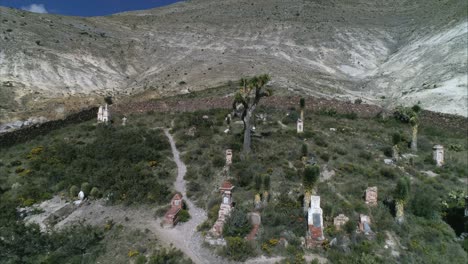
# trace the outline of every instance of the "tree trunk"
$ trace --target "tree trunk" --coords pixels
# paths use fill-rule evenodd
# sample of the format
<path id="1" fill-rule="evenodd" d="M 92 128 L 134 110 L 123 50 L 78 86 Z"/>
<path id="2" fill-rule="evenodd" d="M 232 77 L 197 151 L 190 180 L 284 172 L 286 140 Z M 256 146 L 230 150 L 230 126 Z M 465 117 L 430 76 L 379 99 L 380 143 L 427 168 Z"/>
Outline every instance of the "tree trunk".
<path id="1" fill-rule="evenodd" d="M 396 220 L 398 223 L 402 223 L 404 220 L 404 205 L 403 201 L 399 200 L 397 200 L 396 203 Z"/>
<path id="2" fill-rule="evenodd" d="M 310 206 L 311 199 L 311 195 L 310 191 L 306 191 L 304 195 L 303 205 L 303 209 L 304 213 L 307 213 Z"/>
<path id="3" fill-rule="evenodd" d="M 247 112 L 243 119 L 244 125 L 244 135 L 243 150 L 244 154 L 249 154 L 251 150 L 251 127 L 252 129 L 251 119 L 256 106 L 254 105 L 248 109 L 247 108 Z"/>
<path id="4" fill-rule="evenodd" d="M 418 126 L 417 124 L 413 126 L 412 127 L 412 134 L 411 149 L 413 152 L 417 152 L 417 136 L 418 130 Z"/>
<path id="5" fill-rule="evenodd" d="M 392 149 L 392 153 L 393 151 L 392 156 L 393 160 L 395 161 L 399 160 L 399 153 L 398 146 L 396 145 L 394 145 Z"/>

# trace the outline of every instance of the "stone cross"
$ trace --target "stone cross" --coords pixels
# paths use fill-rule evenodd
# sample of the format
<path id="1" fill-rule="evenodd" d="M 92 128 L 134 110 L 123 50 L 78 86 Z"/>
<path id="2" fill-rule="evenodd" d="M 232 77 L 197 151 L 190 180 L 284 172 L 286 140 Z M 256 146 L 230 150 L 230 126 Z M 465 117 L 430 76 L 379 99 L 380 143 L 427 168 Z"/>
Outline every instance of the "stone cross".
<path id="1" fill-rule="evenodd" d="M 345 225 L 349 220 L 350 219 L 343 214 L 341 214 L 334 218 L 334 225 L 336 229 L 337 230 L 341 230 L 341 227 Z"/>
<path id="2" fill-rule="evenodd" d="M 365 203 L 373 206 L 377 205 L 378 191 L 377 187 L 375 186 L 373 187 L 368 187 L 365 192 Z"/>
<path id="3" fill-rule="evenodd" d="M 304 123 L 303 125 L 303 120 L 299 119 L 297 121 L 297 133 L 303 133 L 304 127 L 303 128 Z"/>
<path id="4" fill-rule="evenodd" d="M 444 164 L 444 150 L 443 146 L 439 145 L 435 145 L 433 148 L 433 158 L 436 163 L 437 166 L 440 167 Z"/>
<path id="5" fill-rule="evenodd" d="M 232 149 L 227 149 L 226 152 L 226 166 L 228 166 L 232 165 Z"/>

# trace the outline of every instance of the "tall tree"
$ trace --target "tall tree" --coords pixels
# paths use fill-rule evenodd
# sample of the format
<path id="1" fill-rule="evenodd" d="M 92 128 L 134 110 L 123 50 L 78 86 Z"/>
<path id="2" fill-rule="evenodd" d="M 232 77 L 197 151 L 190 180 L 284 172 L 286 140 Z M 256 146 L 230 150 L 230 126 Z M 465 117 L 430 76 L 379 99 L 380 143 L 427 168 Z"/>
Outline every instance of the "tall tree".
<path id="1" fill-rule="evenodd" d="M 272 91 L 268 89 L 265 89 L 265 85 L 270 81 L 270 76 L 266 74 L 258 76 L 256 76 L 250 79 L 241 79 L 240 83 L 241 85 L 240 90 L 236 93 L 233 105 L 234 110 L 242 108 L 241 118 L 243 122 L 244 126 L 244 134 L 243 151 L 245 154 L 249 154 L 251 150 L 251 141 L 252 117 L 254 116 L 254 112 L 261 98 L 270 96 L 272 95 Z"/>
<path id="2" fill-rule="evenodd" d="M 411 125 L 412 129 L 412 134 L 411 149 L 413 152 L 417 152 L 417 138 L 419 123 L 419 114 L 422 109 L 419 105 L 415 105 L 412 107 L 398 107 L 394 113 L 394 117 L 400 121 L 404 123 L 408 123 Z"/>

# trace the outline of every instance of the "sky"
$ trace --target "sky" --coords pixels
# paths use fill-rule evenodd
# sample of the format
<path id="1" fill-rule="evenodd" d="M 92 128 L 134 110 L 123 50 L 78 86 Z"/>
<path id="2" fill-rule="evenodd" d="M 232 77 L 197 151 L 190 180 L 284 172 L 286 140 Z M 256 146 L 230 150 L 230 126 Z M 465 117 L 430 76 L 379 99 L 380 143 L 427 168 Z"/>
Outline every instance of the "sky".
<path id="1" fill-rule="evenodd" d="M 108 15 L 125 11 L 140 10 L 158 7 L 171 4 L 176 2 L 180 2 L 182 0 L 0 0 L 0 6 L 12 7 L 38 13 L 48 13 L 64 15 L 81 16 L 97 16 Z"/>

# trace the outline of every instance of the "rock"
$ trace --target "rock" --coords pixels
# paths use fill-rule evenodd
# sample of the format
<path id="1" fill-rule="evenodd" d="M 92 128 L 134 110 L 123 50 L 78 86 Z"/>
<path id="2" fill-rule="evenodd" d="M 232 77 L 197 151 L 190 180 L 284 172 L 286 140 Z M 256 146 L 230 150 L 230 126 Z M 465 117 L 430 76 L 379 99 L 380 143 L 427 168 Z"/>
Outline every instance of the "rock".
<path id="1" fill-rule="evenodd" d="M 432 171 L 428 170 L 429 171 L 422 171 L 420 172 L 428 176 L 429 177 L 433 177 L 440 176 Z"/>
<path id="2" fill-rule="evenodd" d="M 391 159 L 384 159 L 384 163 L 388 165 L 391 165 L 395 162 Z"/>

